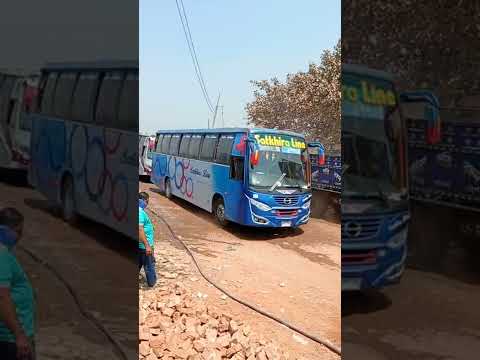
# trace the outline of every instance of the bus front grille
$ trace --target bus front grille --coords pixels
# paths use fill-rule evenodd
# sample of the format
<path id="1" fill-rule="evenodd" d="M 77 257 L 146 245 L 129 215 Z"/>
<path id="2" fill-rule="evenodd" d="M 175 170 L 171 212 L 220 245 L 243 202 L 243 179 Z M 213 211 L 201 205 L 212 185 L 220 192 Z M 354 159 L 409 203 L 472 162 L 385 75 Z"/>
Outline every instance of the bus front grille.
<path id="1" fill-rule="evenodd" d="M 341 232 L 342 240 L 350 240 L 354 241 L 365 240 L 371 239 L 377 236 L 381 228 L 382 224 L 382 217 L 368 217 L 356 218 L 342 218 Z"/>
<path id="2" fill-rule="evenodd" d="M 341 260 L 343 265 L 368 265 L 375 264 L 377 260 L 376 250 L 351 250 L 345 251 L 347 250 L 342 250 Z"/>
<path id="3" fill-rule="evenodd" d="M 301 196 L 289 195 L 290 196 L 282 195 L 274 195 L 273 197 L 276 203 L 281 206 L 293 206 L 298 204 L 300 197 Z"/>
<path id="4" fill-rule="evenodd" d="M 298 210 L 294 209 L 278 209 L 274 212 L 277 216 L 286 217 L 294 217 L 298 215 Z"/>

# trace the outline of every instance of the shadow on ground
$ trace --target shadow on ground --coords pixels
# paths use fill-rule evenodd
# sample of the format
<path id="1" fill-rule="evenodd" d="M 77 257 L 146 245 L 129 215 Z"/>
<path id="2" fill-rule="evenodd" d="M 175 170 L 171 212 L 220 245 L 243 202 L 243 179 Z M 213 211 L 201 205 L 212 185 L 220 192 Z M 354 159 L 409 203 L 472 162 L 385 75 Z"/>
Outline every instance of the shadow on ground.
<path id="1" fill-rule="evenodd" d="M 109 249 L 130 260 L 130 261 L 137 262 L 137 249 L 138 245 L 136 240 L 130 238 L 104 225 L 83 217 L 78 217 L 78 220 L 72 226 L 83 234 L 94 240 L 103 247 Z M 61 219 L 59 211 L 54 208 L 47 200 L 30 198 L 26 198 L 23 203 L 32 209 L 42 211 L 52 216 Z M 70 239 L 70 241 L 83 241 L 80 239 Z"/>
<path id="2" fill-rule="evenodd" d="M 386 309 L 391 306 L 392 302 L 389 297 L 380 291 L 376 291 L 372 290 L 367 292 L 342 292 L 341 307 L 341 311 L 342 317 L 347 317 L 351 315 L 358 314 L 367 314 L 375 312 Z"/>

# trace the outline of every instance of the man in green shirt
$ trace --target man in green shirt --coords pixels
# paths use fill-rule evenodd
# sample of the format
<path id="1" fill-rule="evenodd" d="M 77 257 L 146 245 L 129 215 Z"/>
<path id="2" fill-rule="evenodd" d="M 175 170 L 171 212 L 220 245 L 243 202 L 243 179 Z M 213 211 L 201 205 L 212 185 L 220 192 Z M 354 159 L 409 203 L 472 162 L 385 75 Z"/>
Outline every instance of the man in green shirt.
<path id="1" fill-rule="evenodd" d="M 18 262 L 14 253 L 14 249 L 22 235 L 24 218 L 15 208 L 0 209 L 0 358 L 5 360 L 14 359 L 34 359 L 34 329 L 35 307 L 33 290 L 29 280 Z"/>
<path id="2" fill-rule="evenodd" d="M 141 192 L 139 195 L 139 270 L 144 269 L 148 286 L 153 287 L 157 280 L 156 276 L 154 252 L 154 230 L 153 225 L 148 215 L 145 210 L 148 205 L 149 195 L 145 192 Z"/>

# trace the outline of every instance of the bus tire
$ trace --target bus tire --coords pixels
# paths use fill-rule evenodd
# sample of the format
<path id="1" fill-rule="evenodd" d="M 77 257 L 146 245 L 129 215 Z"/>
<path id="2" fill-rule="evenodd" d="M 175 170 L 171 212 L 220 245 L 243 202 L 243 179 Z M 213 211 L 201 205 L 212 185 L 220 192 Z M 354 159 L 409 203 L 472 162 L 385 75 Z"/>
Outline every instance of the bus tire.
<path id="1" fill-rule="evenodd" d="M 61 206 L 62 206 L 61 211 L 62 217 L 67 223 L 74 224 L 77 219 L 77 215 L 75 210 L 74 189 L 73 179 L 69 176 L 67 176 L 64 181 L 62 187 L 62 194 L 61 199 L 62 203 Z"/>
<path id="2" fill-rule="evenodd" d="M 222 198 L 219 198 L 215 199 L 213 208 L 214 214 L 215 217 L 217 222 L 223 227 L 227 226 L 229 222 L 226 218 L 225 215 L 225 207 L 224 202 Z"/>
<path id="3" fill-rule="evenodd" d="M 171 184 L 170 179 L 167 178 L 165 182 L 165 195 L 168 199 L 172 199 L 172 195 Z"/>

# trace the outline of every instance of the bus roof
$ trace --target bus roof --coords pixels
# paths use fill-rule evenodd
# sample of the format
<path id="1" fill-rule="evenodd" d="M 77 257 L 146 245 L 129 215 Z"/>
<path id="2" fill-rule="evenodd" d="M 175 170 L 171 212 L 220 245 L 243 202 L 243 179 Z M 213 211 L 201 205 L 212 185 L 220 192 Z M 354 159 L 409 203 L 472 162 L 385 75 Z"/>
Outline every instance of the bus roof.
<path id="1" fill-rule="evenodd" d="M 362 65 L 350 64 L 346 64 L 342 63 L 342 72 L 358 74 L 359 75 L 363 75 L 370 76 L 376 78 L 384 79 L 389 81 L 393 81 L 394 77 L 390 73 L 370 68 L 367 67 Z"/>
<path id="2" fill-rule="evenodd" d="M 138 61 L 120 60 L 110 61 L 104 60 L 106 61 L 84 62 L 69 62 L 47 63 L 43 68 L 42 66 L 42 71 L 50 72 L 51 71 L 55 71 L 74 70 L 78 71 L 85 70 L 108 70 L 112 69 L 116 70 L 135 69 L 139 68 Z"/>
<path id="3" fill-rule="evenodd" d="M 157 131 L 157 134 L 161 133 L 166 134 L 176 134 L 180 133 L 197 134 L 212 134 L 241 133 L 249 133 L 253 134 L 270 133 L 275 133 L 283 135 L 287 135 L 300 137 L 304 138 L 304 135 L 298 133 L 282 130 L 273 129 L 255 128 L 217 128 L 213 129 L 190 129 L 168 130 L 161 130 Z"/>

